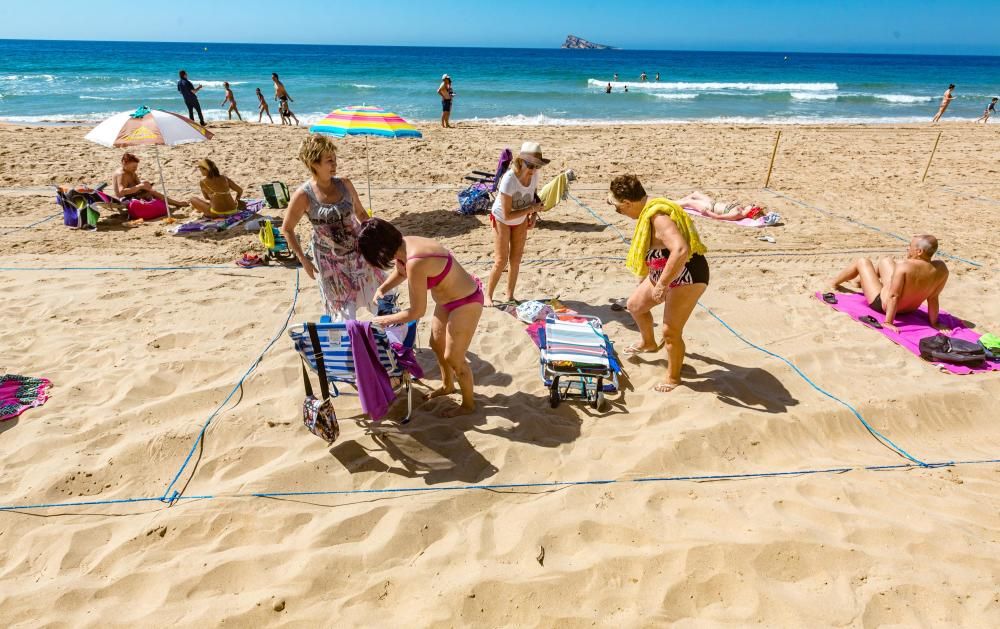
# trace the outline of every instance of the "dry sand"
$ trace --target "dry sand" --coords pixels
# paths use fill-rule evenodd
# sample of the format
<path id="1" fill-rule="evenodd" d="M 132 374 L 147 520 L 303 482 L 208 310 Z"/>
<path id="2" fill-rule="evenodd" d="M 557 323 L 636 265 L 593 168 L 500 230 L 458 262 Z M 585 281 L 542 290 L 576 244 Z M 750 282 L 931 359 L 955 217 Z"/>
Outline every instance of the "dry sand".
<path id="1" fill-rule="evenodd" d="M 487 310 L 470 351 L 482 410 L 470 417 L 443 421 L 431 412 L 454 402 L 427 404 L 409 426 L 370 433 L 350 418 L 361 410 L 354 394 L 338 399 L 342 439 L 330 449 L 300 426 L 300 363 L 284 334 L 216 420 L 179 483 L 187 498 L 170 507 L 155 501 L 0 513 L 0 616 L 5 626 L 448 626 L 655 626 L 672 622 L 694 626 L 1000 626 L 1000 463 L 877 471 L 856 468 L 907 462 L 874 439 L 848 409 L 817 391 L 790 367 L 742 342 L 702 308 L 688 324 L 687 385 L 666 396 L 649 391 L 665 369 L 663 359 L 625 363 L 631 388 L 601 414 L 575 403 L 549 409 L 537 371 L 537 351 L 513 317 Z M 934 461 L 1000 459 L 995 403 L 1000 395 L 1000 375 L 946 375 L 810 297 L 836 269 L 857 256 L 902 252 L 903 244 L 884 233 L 937 233 L 945 251 L 982 265 L 948 261 L 953 273 L 941 305 L 985 330 L 1000 332 L 997 127 L 783 127 L 772 190 L 883 230 L 879 232 L 802 206 L 761 188 L 777 128 L 694 125 L 646 127 L 524 128 L 461 125 L 452 131 L 427 129 L 424 141 L 370 141 L 375 211 L 412 233 L 438 237 L 474 271 L 486 273 L 492 238 L 486 219 L 452 215 L 463 173 L 492 166 L 501 147 L 537 139 L 553 161 L 545 173 L 572 166 L 579 178 L 573 192 L 602 219 L 628 234 L 632 226 L 604 203 L 608 180 L 617 173 L 636 172 L 653 192 L 677 196 L 693 189 L 765 204 L 785 216 L 772 244 L 757 241 L 758 231 L 702 220 L 697 225 L 710 250 L 712 283 L 702 302 L 752 342 L 789 359 L 822 388 L 854 405 L 873 426 L 919 459 Z M 46 405 L 0 425 L 0 505 L 158 497 L 164 492 L 207 419 L 282 325 L 293 297 L 296 271 L 280 267 L 238 271 L 231 260 L 257 245 L 251 233 L 181 240 L 155 222 L 130 229 L 109 220 L 95 233 L 71 232 L 57 219 L 20 230 L 55 213 L 49 184 L 106 181 L 121 152 L 89 145 L 83 128 L 0 127 L 1 370 L 52 379 L 54 396 Z M 160 151 L 172 195 L 195 193 L 194 159 L 211 154 L 227 174 L 259 194 L 260 182 L 305 178 L 294 154 L 305 129 L 222 123 L 210 143 Z M 518 297 L 557 297 L 581 311 L 600 315 L 618 346 L 637 337 L 628 317 L 607 307 L 636 283 L 618 261 L 530 262 L 522 270 Z M 624 256 L 617 233 L 569 200 L 548 214 L 527 243 L 529 260 Z M 468 485 L 601 480 L 621 482 L 579 486 L 256 498 L 253 492 L 455 488 Z M 717 481 L 629 482 L 636 478 L 784 472 L 852 467 L 848 472 Z M 363 139 L 340 141 L 340 170 L 365 194 Z M 321 308 L 316 287 L 304 277 L 293 322 L 315 319 Z M 7 270 L 44 267 L 149 267 L 208 264 L 226 267 L 196 270 Z M 926 183 L 919 181 L 938 130 L 944 135 Z M 438 381 L 431 354 L 423 351 L 429 385 Z M 150 152 L 141 150 L 143 175 L 155 176 Z"/>

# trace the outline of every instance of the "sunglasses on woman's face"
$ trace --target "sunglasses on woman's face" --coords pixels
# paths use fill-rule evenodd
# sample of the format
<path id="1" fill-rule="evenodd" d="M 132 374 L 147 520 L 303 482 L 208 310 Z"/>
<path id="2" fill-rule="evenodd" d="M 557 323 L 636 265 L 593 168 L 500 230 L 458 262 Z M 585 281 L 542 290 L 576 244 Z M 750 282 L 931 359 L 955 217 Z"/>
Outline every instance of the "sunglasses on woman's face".
<path id="1" fill-rule="evenodd" d="M 534 164 L 528 161 L 524 162 L 526 167 L 530 170 L 535 170 L 541 167 L 541 165 L 539 164 Z"/>

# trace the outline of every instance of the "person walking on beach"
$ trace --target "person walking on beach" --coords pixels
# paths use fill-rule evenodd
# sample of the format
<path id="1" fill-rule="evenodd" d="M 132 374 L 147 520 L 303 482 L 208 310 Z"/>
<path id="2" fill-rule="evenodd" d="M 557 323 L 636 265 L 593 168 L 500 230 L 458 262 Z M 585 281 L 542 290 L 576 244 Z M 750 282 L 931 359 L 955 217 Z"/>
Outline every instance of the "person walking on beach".
<path id="1" fill-rule="evenodd" d="M 199 122 L 202 126 L 206 125 L 202 112 L 198 98 L 196 94 L 203 87 L 202 85 L 194 86 L 189 80 L 185 70 L 179 70 L 179 80 L 177 84 L 177 89 L 182 95 L 189 114 L 188 118 L 194 121 L 194 113 L 197 111 Z"/>
<path id="2" fill-rule="evenodd" d="M 420 320 L 428 310 L 428 293 L 435 304 L 431 326 L 430 346 L 435 355 L 440 369 L 442 385 L 427 395 L 427 399 L 450 395 L 458 386 L 462 399 L 461 405 L 442 411 L 443 418 L 470 414 L 476 410 L 473 373 L 466 356 L 483 311 L 484 297 L 480 280 L 465 270 L 450 251 L 434 240 L 418 236 L 404 236 L 390 223 L 379 218 L 370 218 L 362 224 L 358 238 L 358 247 L 365 260 L 373 267 L 389 271 L 389 276 L 375 292 L 376 300 L 405 281 L 408 285 L 409 307 L 397 313 L 377 317 L 371 322 L 381 326 L 394 326 Z"/>
<path id="3" fill-rule="evenodd" d="M 666 345 L 668 360 L 666 379 L 653 387 L 656 392 L 670 392 L 680 385 L 685 346 L 682 335 L 684 327 L 699 299 L 708 287 L 710 277 L 705 248 L 692 221 L 679 205 L 664 198 L 650 198 L 635 175 L 621 175 L 611 181 L 608 202 L 618 213 L 637 221 L 626 262 L 627 268 L 642 279 L 627 301 L 627 308 L 639 328 L 641 340 L 623 351 L 628 355 L 653 354 Z M 654 322 L 651 310 L 660 303 L 664 304 L 663 319 L 663 341 L 658 343 L 655 337 Z"/>
<path id="4" fill-rule="evenodd" d="M 932 123 L 936 123 L 940 121 L 941 118 L 954 98 L 953 91 L 955 88 L 955 84 L 950 84 L 944 94 L 941 101 L 938 111 L 932 120 Z"/>
<path id="5" fill-rule="evenodd" d="M 225 98 L 220 106 L 224 106 L 229 102 L 229 107 L 227 112 L 229 121 L 231 117 L 234 111 L 241 122 L 242 118 L 238 110 L 234 95 L 231 89 L 229 82 L 224 82 L 223 85 L 225 92 Z"/>
<path id="6" fill-rule="evenodd" d="M 273 119 L 270 114 L 268 105 L 265 98 L 262 93 L 261 88 L 256 88 L 256 94 L 258 98 L 259 103 L 258 110 L 259 111 L 258 122 L 262 122 L 262 116 L 266 114 L 268 116 L 270 124 L 273 124 Z"/>
<path id="7" fill-rule="evenodd" d="M 986 124 L 991 116 L 996 113 L 995 109 L 998 101 L 998 97 L 994 97 L 988 105 L 983 114 L 980 118 L 976 120 L 977 123 L 981 121 Z"/>
<path id="8" fill-rule="evenodd" d="M 310 134 L 301 142 L 298 159 L 310 170 L 311 178 L 292 194 L 281 229 L 283 235 L 308 276 L 317 281 L 326 312 L 336 321 L 356 319 L 357 307 L 362 305 L 372 311 L 372 300 L 378 287 L 386 280 L 386 274 L 364 262 L 358 247 L 358 235 L 362 222 L 369 218 L 351 180 L 336 176 L 338 163 L 335 144 L 327 136 Z M 304 215 L 313 226 L 312 245 L 312 259 L 306 256 L 295 232 L 295 228 Z"/>
<path id="9" fill-rule="evenodd" d="M 280 80 L 277 73 L 272 73 L 271 77 L 274 85 L 275 93 L 274 97 L 279 103 L 279 113 L 282 119 L 282 124 L 291 124 L 291 119 L 295 120 L 295 126 L 299 125 L 298 119 L 290 109 L 288 103 L 295 101 L 290 96 L 283 84 Z"/>
<path id="10" fill-rule="evenodd" d="M 442 81 L 437 91 L 442 100 L 442 108 L 441 125 L 445 128 L 450 128 L 450 118 L 454 94 L 451 78 L 447 73 L 442 76 Z"/>

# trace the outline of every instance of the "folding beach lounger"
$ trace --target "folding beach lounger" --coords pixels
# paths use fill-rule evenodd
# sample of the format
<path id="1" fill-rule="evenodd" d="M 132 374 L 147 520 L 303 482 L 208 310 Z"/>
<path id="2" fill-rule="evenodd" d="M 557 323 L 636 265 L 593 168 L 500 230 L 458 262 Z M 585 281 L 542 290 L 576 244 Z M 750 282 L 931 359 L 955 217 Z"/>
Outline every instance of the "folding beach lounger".
<path id="1" fill-rule="evenodd" d="M 604 394 L 618 392 L 618 375 L 621 370 L 611 342 L 602 330 L 602 324 L 600 318 L 583 315 L 563 315 L 553 314 L 546 318 L 544 327 L 538 331 L 541 348 L 540 368 L 542 381 L 549 389 L 549 401 L 552 408 L 558 407 L 561 401 L 571 398 L 579 398 L 586 401 L 595 409 L 600 409 L 604 400 Z"/>
<path id="2" fill-rule="evenodd" d="M 340 394 L 336 383 L 349 384 L 357 389 L 357 377 L 346 322 L 334 322 L 325 314 L 316 325 L 321 347 L 326 375 L 333 388 L 332 397 L 337 398 Z M 409 422 L 413 408 L 413 390 L 411 374 L 401 363 L 396 353 L 392 348 L 392 343 L 397 343 L 405 349 L 413 349 L 416 339 L 416 321 L 406 325 L 387 329 L 372 327 L 378 349 L 379 361 L 391 379 L 397 394 L 405 388 L 407 400 L 407 412 L 401 423 Z M 298 324 L 287 330 L 296 350 L 314 372 L 318 373 L 312 342 L 306 324 Z"/>

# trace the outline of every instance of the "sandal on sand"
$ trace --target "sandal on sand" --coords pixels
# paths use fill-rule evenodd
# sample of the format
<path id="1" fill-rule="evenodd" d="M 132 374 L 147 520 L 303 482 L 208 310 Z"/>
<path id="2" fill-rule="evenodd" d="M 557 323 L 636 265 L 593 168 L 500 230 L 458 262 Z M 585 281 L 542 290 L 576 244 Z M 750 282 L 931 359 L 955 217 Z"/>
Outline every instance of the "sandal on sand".
<path id="1" fill-rule="evenodd" d="M 873 316 L 869 315 L 866 315 L 858 318 L 858 320 L 864 324 L 875 329 L 881 329 L 884 327 Z"/>
<path id="2" fill-rule="evenodd" d="M 244 268 L 253 268 L 264 264 L 263 260 L 256 254 L 244 254 L 242 258 L 238 259 L 236 262 L 237 265 Z"/>
<path id="3" fill-rule="evenodd" d="M 636 356 L 640 354 L 659 352 L 664 346 L 665 342 L 661 341 L 655 349 L 646 349 L 642 348 L 640 343 L 634 343 L 623 350 L 623 353 L 629 356 Z"/>
<path id="4" fill-rule="evenodd" d="M 827 292 L 822 295 L 822 299 L 827 303 L 833 305 L 838 303 L 838 301 L 835 294 L 831 292 Z"/>
<path id="5" fill-rule="evenodd" d="M 626 310 L 626 305 L 624 304 L 624 300 L 614 300 L 610 307 L 611 311 L 622 311 Z"/>

